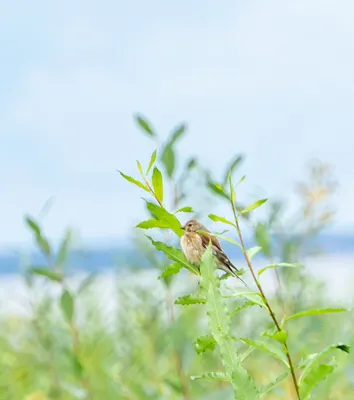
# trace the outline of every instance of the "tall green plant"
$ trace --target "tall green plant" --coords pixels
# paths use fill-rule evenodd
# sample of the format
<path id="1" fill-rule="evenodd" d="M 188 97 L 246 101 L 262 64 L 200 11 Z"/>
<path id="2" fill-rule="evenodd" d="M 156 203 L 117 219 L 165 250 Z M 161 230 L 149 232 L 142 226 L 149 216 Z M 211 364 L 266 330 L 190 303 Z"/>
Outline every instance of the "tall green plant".
<path id="1" fill-rule="evenodd" d="M 184 305 L 203 304 L 206 308 L 211 336 L 200 338 L 197 342 L 197 352 L 211 350 L 217 345 L 224 368 L 224 372 L 210 372 L 194 378 L 203 378 L 231 382 L 234 392 L 234 399 L 260 399 L 290 375 L 294 388 L 294 398 L 305 400 L 309 399 L 315 387 L 335 369 L 334 363 L 320 363 L 320 359 L 334 349 L 349 352 L 348 345 L 334 345 L 314 356 L 309 356 L 307 361 L 296 364 L 290 353 L 288 343 L 288 329 L 289 321 L 307 316 L 347 311 L 343 308 L 328 308 L 303 310 L 302 312 L 287 316 L 277 317 L 262 287 L 260 277 L 268 269 L 303 267 L 297 263 L 279 262 L 265 266 L 256 273 L 252 263 L 252 257 L 264 247 L 263 251 L 267 252 L 267 242 L 247 250 L 240 227 L 240 218 L 245 217 L 265 203 L 267 199 L 258 200 L 246 207 L 236 204 L 237 195 L 232 179 L 233 164 L 223 185 L 215 184 L 212 189 L 230 202 L 234 221 L 210 213 L 209 217 L 213 220 L 234 227 L 239 241 L 216 234 L 219 238 L 224 239 L 238 246 L 243 253 L 247 267 L 257 288 L 257 291 L 238 291 L 235 295 L 244 297 L 247 301 L 239 309 L 246 309 L 252 304 L 261 306 L 268 314 L 274 327 L 257 339 L 241 337 L 235 338 L 230 329 L 230 315 L 225 302 L 226 296 L 220 293 L 220 281 L 216 275 L 214 263 L 210 248 L 205 252 L 200 268 L 189 263 L 179 249 L 148 237 L 156 249 L 163 252 L 172 262 L 162 274 L 166 276 L 173 276 L 183 268 L 200 277 L 201 293 L 194 293 L 177 299 L 175 303 Z M 138 167 L 141 177 L 140 181 L 121 172 L 122 177 L 150 194 L 157 203 L 147 201 L 147 207 L 153 218 L 140 223 L 138 227 L 144 229 L 158 228 L 171 231 L 179 237 L 183 235 L 180 222 L 177 216 L 183 209 L 175 210 L 174 214 L 167 210 L 164 204 L 164 182 L 162 173 L 156 164 L 157 154 L 153 152 L 146 173 L 138 161 Z M 260 350 L 281 361 L 286 369 L 275 380 L 262 387 L 257 387 L 247 371 L 243 366 L 243 362 L 246 357 L 238 352 L 236 345 L 238 340 L 251 348 Z M 166 166 L 175 162 L 170 148 L 165 146 L 160 160 Z M 151 137 L 155 134 L 149 123 L 139 116 L 138 123 Z M 166 168 L 167 175 L 171 177 L 173 169 Z M 227 191 L 225 187 L 227 180 L 230 185 Z M 183 208 L 192 211 L 189 206 Z M 180 134 L 174 133 L 177 139 Z M 236 186 L 244 180 L 243 177 Z M 235 160 L 235 165 L 240 162 Z"/>

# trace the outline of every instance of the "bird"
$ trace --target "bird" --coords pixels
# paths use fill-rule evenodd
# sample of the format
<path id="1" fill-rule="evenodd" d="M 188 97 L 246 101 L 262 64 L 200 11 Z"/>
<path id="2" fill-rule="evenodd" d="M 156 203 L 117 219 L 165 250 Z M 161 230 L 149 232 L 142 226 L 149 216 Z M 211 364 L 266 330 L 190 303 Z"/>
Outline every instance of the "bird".
<path id="1" fill-rule="evenodd" d="M 223 250 L 218 240 L 215 236 L 202 234 L 197 231 L 211 232 L 206 227 L 195 219 L 191 219 L 182 226 L 184 233 L 180 240 L 180 244 L 183 252 L 186 258 L 191 264 L 200 265 L 203 254 L 211 241 L 212 251 L 218 268 L 238 278 L 247 286 L 245 282 L 235 273 L 240 270 L 238 270 L 229 259 Z"/>

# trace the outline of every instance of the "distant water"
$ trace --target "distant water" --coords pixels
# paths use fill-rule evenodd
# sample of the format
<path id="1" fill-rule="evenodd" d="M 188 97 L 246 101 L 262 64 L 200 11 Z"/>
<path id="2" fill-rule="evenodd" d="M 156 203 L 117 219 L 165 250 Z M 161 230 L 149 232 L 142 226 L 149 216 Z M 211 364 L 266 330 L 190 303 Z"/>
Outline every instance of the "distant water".
<path id="1" fill-rule="evenodd" d="M 97 307 L 106 317 L 108 324 L 120 306 L 117 296 L 122 290 L 127 290 L 131 287 L 141 286 L 145 288 L 150 288 L 155 297 L 163 300 L 165 295 L 161 281 L 157 279 L 159 272 L 153 268 L 137 271 L 119 270 L 115 273 L 112 268 L 102 269 L 90 289 L 90 295 L 93 300 L 92 306 Z M 354 255 L 338 254 L 326 256 L 312 257 L 303 260 L 306 267 L 304 272 L 323 282 L 327 307 L 333 307 L 344 306 L 352 309 L 354 297 Z M 49 282 L 43 286 L 44 280 L 38 277 L 36 289 L 30 292 L 22 276 L 18 274 L 3 274 L 0 278 L 0 315 L 30 315 L 31 311 L 29 300 L 35 292 L 36 298 L 49 292 L 57 298 L 60 294 L 60 286 Z M 182 271 L 178 276 L 172 290 L 172 297 L 174 298 L 194 291 L 197 286 L 198 278 L 186 271 Z M 275 283 L 274 272 L 270 270 L 262 275 L 261 279 L 264 290 L 267 294 L 271 294 L 275 289 Z M 68 287 L 72 289 L 76 288 L 88 273 L 82 271 L 77 273 L 67 280 Z M 238 280 L 230 278 L 222 284 L 233 287 L 243 288 Z M 252 289 L 254 285 L 248 271 L 243 277 Z M 264 266 L 262 262 L 255 259 L 254 266 L 256 270 Z"/>
<path id="2" fill-rule="evenodd" d="M 131 244 L 119 244 L 115 247 L 104 247 L 83 249 L 79 251 L 71 252 L 69 258 L 68 263 L 70 270 L 75 271 L 79 270 L 101 272 L 114 269 L 124 269 L 128 266 L 148 267 L 148 263 L 139 250 L 138 250 Z M 309 251 L 321 253 L 330 256 L 340 255 L 341 257 L 346 256 L 354 256 L 354 235 L 336 235 L 324 234 L 307 244 L 306 252 Z M 21 265 L 33 265 L 37 266 L 46 265 L 40 254 L 34 252 L 30 253 L 19 253 L 14 251 L 0 253 L 0 275 L 5 274 L 18 274 L 21 270 Z M 233 261 L 242 260 L 242 255 L 238 248 L 227 242 L 223 242 L 224 249 Z M 254 245 L 253 241 L 248 240 L 246 244 L 249 247 Z"/>

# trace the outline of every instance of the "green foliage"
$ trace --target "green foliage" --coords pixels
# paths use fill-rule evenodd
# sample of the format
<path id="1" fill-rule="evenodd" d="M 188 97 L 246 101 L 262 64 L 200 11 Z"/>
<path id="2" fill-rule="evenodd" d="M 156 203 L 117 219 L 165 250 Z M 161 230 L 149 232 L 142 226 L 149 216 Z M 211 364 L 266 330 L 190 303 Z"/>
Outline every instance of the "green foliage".
<path id="1" fill-rule="evenodd" d="M 266 270 L 270 269 L 274 269 L 279 267 L 294 268 L 304 268 L 304 266 L 300 264 L 294 263 L 278 263 L 276 264 L 272 264 L 260 269 L 258 272 L 258 276 L 262 275 Z"/>
<path id="2" fill-rule="evenodd" d="M 38 267 L 32 267 L 28 269 L 28 271 L 30 274 L 34 274 L 48 278 L 50 280 L 58 282 L 61 282 L 63 278 L 62 274 L 50 270 L 46 268 Z"/>
<path id="3" fill-rule="evenodd" d="M 199 275 L 199 271 L 195 266 L 188 262 L 184 255 L 182 251 L 176 248 L 169 246 L 168 246 L 162 242 L 156 241 L 154 241 L 151 237 L 147 236 L 148 238 L 157 250 L 164 252 L 165 255 L 170 259 L 181 264 L 188 270 L 194 274 Z"/>
<path id="4" fill-rule="evenodd" d="M 230 225 L 234 227 L 236 225 L 230 221 L 224 218 L 213 214 L 209 214 L 209 218 L 216 222 L 222 222 L 222 223 Z"/>
<path id="5" fill-rule="evenodd" d="M 323 309 L 313 309 L 300 312 L 297 313 L 290 316 L 285 319 L 285 322 L 298 318 L 306 316 L 310 316 L 327 314 L 334 313 L 346 312 L 349 311 L 345 308 L 325 308 Z"/>
<path id="6" fill-rule="evenodd" d="M 234 389 L 234 399 L 238 400 L 257 399 L 258 393 L 254 383 L 249 375 L 242 365 L 241 361 L 238 356 L 235 344 L 230 333 L 230 316 L 224 300 L 219 291 L 220 281 L 217 279 L 215 271 L 216 267 L 210 244 L 202 257 L 201 268 L 201 293 L 206 297 L 206 308 L 208 316 L 209 329 L 219 348 L 223 365 L 226 373 Z"/>
<path id="7" fill-rule="evenodd" d="M 79 282 L 67 275 L 71 238 L 69 229 L 63 236 L 56 254 L 39 221 L 29 216 L 25 221 L 44 260 L 44 265 L 34 266 L 32 262 L 24 269 L 29 297 L 30 316 L 0 315 L 0 397 L 8 400 L 31 399 L 73 400 L 77 398 L 139 400 L 202 400 L 237 399 L 256 400 L 295 399 L 293 371 L 302 399 L 323 400 L 329 398 L 351 399 L 354 393 L 350 380 L 350 370 L 354 360 L 347 344 L 326 345 L 342 340 L 353 346 L 353 309 L 346 314 L 344 307 L 332 308 L 318 278 L 314 278 L 301 268 L 301 256 L 309 254 L 306 245 L 326 224 L 322 222 L 324 214 L 308 203 L 311 186 L 302 184 L 304 203 L 297 214 L 286 220 L 284 203 L 277 200 L 266 203 L 263 220 L 249 219 L 250 212 L 264 203 L 262 199 L 245 208 L 239 202 L 239 185 L 244 179 L 233 178 L 244 157 L 237 155 L 229 162 L 219 179 L 215 179 L 199 163 L 194 155 L 189 156 L 180 164 L 176 146 L 185 133 L 185 125 L 178 126 L 164 142 L 145 118 L 136 115 L 136 121 L 141 130 L 156 143 L 163 143 L 160 149 L 152 151 L 146 170 L 137 160 L 141 181 L 121 173 L 123 178 L 148 193 L 146 203 L 148 218 L 137 225 L 139 229 L 160 229 L 161 241 L 142 236 L 141 245 L 135 249 L 156 271 L 157 280 L 152 284 L 144 279 L 148 271 L 137 266 L 127 277 L 117 273 L 117 288 L 110 297 L 109 313 L 103 312 L 101 280 L 91 273 Z M 210 214 L 212 220 L 226 224 L 236 239 L 223 236 L 225 232 L 211 234 L 232 244 L 245 258 L 243 273 L 252 280 L 253 259 L 261 250 L 267 261 L 259 268 L 258 277 L 266 271 L 276 274 L 276 293 L 268 295 L 257 278 L 253 283 L 254 291 L 234 288 L 235 279 L 225 274 L 219 279 L 210 247 L 204 254 L 201 266 L 190 264 L 174 242 L 184 233 L 179 220 L 180 213 L 193 213 L 193 208 L 188 205 L 191 192 L 200 194 L 204 201 L 198 203 L 196 219 L 211 207 L 204 193 L 212 193 L 214 201 L 227 200 L 233 220 Z M 242 237 L 244 223 L 251 229 L 255 243 L 246 249 Z M 330 190 L 319 177 L 319 168 L 315 168 L 310 178 L 326 193 Z M 302 318 L 327 314 L 327 318 Z M 194 275 L 179 273 L 184 268 Z M 286 324 L 295 318 L 295 323 Z"/>
<path id="8" fill-rule="evenodd" d="M 138 125 L 142 130 L 144 132 L 150 136 L 156 136 L 156 135 L 150 124 L 145 117 L 144 117 L 140 115 L 136 115 L 135 118 L 136 121 Z"/>
<path id="9" fill-rule="evenodd" d="M 62 295 L 60 301 L 61 307 L 64 315 L 66 319 L 70 322 L 72 321 L 74 314 L 74 300 L 71 294 L 68 290 L 65 290 Z"/>
<path id="10" fill-rule="evenodd" d="M 157 169 L 159 168 L 154 167 L 153 171 L 152 180 L 154 190 L 156 197 L 156 198 L 161 204 L 163 201 L 164 194 L 163 191 L 163 181 L 161 172 Z"/>
<path id="11" fill-rule="evenodd" d="M 129 182 L 133 183 L 134 184 L 147 192 L 149 192 L 149 191 L 148 187 L 139 181 L 127 175 L 126 175 L 120 171 L 119 170 L 120 175 Z"/>
<path id="12" fill-rule="evenodd" d="M 259 200 L 253 203 L 242 210 L 241 209 L 240 214 L 245 214 L 250 212 L 257 208 L 258 208 L 264 204 L 267 200 L 268 199 L 261 199 L 263 200 Z"/>

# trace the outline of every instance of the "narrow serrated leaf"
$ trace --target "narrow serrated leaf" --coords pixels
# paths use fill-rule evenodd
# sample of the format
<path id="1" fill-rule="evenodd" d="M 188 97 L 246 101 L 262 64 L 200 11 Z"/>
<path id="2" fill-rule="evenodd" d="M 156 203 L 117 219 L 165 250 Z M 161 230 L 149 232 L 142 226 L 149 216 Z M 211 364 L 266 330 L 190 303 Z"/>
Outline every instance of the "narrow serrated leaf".
<path id="1" fill-rule="evenodd" d="M 349 311 L 345 308 L 324 308 L 322 309 L 312 309 L 300 312 L 297 313 L 290 316 L 285 319 L 285 322 L 298 318 L 308 316 L 318 315 L 322 315 L 332 313 L 346 312 Z"/>
<path id="2" fill-rule="evenodd" d="M 325 349 L 318 353 L 312 354 L 308 356 L 307 360 L 304 361 L 301 366 L 303 370 L 303 371 L 299 379 L 299 385 L 305 379 L 318 364 L 320 360 L 326 357 L 332 352 L 336 350 L 340 350 L 344 352 L 349 353 L 349 349 L 350 347 L 344 344 L 340 343 L 328 346 Z"/>
<path id="3" fill-rule="evenodd" d="M 127 175 L 126 175 L 120 171 L 118 171 L 122 177 L 131 183 L 135 184 L 137 186 L 150 193 L 150 191 L 147 186 L 146 186 L 142 183 L 131 177 Z"/>
<path id="4" fill-rule="evenodd" d="M 154 241 L 151 237 L 147 236 L 147 237 L 151 242 L 157 250 L 162 251 L 165 253 L 168 258 L 179 263 L 183 264 L 185 268 L 191 272 L 196 275 L 200 275 L 199 269 L 195 266 L 189 263 L 185 257 L 182 251 L 176 248 L 168 246 L 165 243 L 161 242 Z"/>
<path id="5" fill-rule="evenodd" d="M 335 365 L 331 364 L 320 364 L 313 368 L 300 385 L 299 390 L 300 388 L 300 394 L 301 400 L 306 400 L 310 399 L 313 391 L 318 384 L 323 381 L 334 371 Z"/>
<path id="6" fill-rule="evenodd" d="M 174 264 L 170 264 L 162 273 L 159 277 L 158 279 L 160 279 L 177 274 L 178 274 L 183 267 L 184 267 L 183 264 L 179 263 L 172 263 Z"/>
<path id="7" fill-rule="evenodd" d="M 278 385 L 288 377 L 290 376 L 290 370 L 281 374 L 274 380 L 268 384 L 262 387 L 259 394 L 260 398 L 264 397 L 264 396 Z"/>
<path id="8" fill-rule="evenodd" d="M 273 269 L 278 267 L 295 268 L 306 268 L 302 265 L 297 263 L 287 263 L 281 262 L 283 263 L 280 263 L 269 265 L 263 268 L 258 271 L 258 276 L 259 276 L 269 269 Z"/>
<path id="9" fill-rule="evenodd" d="M 289 367 L 288 363 L 284 354 L 278 347 L 273 344 L 269 342 L 258 340 L 252 340 L 245 338 L 240 338 L 240 341 L 264 352 L 276 358 L 282 362 L 288 367 Z"/>
<path id="10" fill-rule="evenodd" d="M 178 297 L 175 301 L 174 303 L 180 305 L 186 305 L 201 304 L 205 304 L 206 301 L 204 296 L 203 296 L 199 294 L 194 293 L 187 295 Z"/>
<path id="11" fill-rule="evenodd" d="M 253 210 L 260 207 L 263 204 L 268 200 L 266 199 L 261 199 L 248 206 L 242 210 L 241 209 L 240 214 L 244 214 L 248 213 Z"/>
<path id="12" fill-rule="evenodd" d="M 246 301 L 245 303 L 240 306 L 237 307 L 231 312 L 230 316 L 231 318 L 240 312 L 245 309 L 253 306 L 258 305 L 258 304 L 252 301 Z"/>
<path id="13" fill-rule="evenodd" d="M 221 295 L 219 290 L 220 282 L 216 274 L 216 268 L 215 261 L 210 244 L 202 256 L 201 267 L 201 275 L 200 286 L 202 295 L 206 297 L 206 307 L 208 315 L 208 323 L 211 333 L 219 347 L 222 361 L 225 371 L 231 382 L 234 390 L 234 400 L 256 400 L 258 397 L 258 392 L 252 379 L 242 365 L 233 339 L 230 333 L 230 316 L 225 301 Z"/>
<path id="14" fill-rule="evenodd" d="M 240 291 L 236 293 L 232 293 L 231 295 L 225 296 L 228 297 L 242 297 L 262 307 L 266 307 L 259 293 L 250 291 Z"/>
<path id="15" fill-rule="evenodd" d="M 208 372 L 200 375 L 195 376 L 191 376 L 191 380 L 197 380 L 201 379 L 208 380 L 212 380 L 224 382 L 229 382 L 230 380 L 230 378 L 223 372 Z"/>

